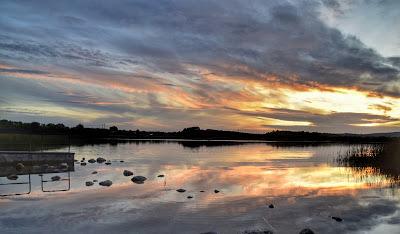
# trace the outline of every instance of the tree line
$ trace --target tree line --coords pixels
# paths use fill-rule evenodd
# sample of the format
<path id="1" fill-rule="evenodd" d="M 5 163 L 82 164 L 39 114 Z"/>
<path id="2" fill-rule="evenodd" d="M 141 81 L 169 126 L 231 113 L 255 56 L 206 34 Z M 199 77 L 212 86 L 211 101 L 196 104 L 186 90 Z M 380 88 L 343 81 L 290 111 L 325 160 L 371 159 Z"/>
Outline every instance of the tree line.
<path id="1" fill-rule="evenodd" d="M 135 139 L 184 139 L 207 140 L 256 140 L 279 141 L 315 141 L 319 142 L 323 141 L 342 142 L 384 142 L 390 138 L 384 137 L 376 137 L 357 134 L 338 134 L 300 131 L 283 131 L 277 130 L 264 133 L 261 134 L 209 129 L 200 129 L 200 127 L 194 127 L 184 128 L 183 130 L 174 132 L 152 131 L 130 130 L 120 130 L 115 125 L 107 129 L 103 128 L 86 128 L 82 123 L 74 127 L 68 127 L 61 123 L 55 124 L 52 123 L 44 124 L 37 122 L 26 123 L 7 120 L 0 120 L 0 133 L 20 133 L 50 135 L 67 135 L 73 138 L 92 139 L 108 138 Z"/>

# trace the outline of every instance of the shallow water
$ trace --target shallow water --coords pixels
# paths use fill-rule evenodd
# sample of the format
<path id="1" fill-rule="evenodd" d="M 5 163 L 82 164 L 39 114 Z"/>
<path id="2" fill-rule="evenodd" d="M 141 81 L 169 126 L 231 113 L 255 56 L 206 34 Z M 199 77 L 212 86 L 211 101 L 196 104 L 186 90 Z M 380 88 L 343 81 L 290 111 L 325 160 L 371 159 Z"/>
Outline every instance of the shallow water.
<path id="1" fill-rule="evenodd" d="M 390 182 L 385 175 L 338 166 L 335 160 L 339 152 L 345 151 L 350 146 L 334 144 L 315 146 L 297 146 L 281 144 L 258 143 L 244 144 L 215 144 L 211 147 L 177 142 L 154 142 L 135 141 L 126 143 L 90 145 L 71 147 L 76 159 L 103 157 L 112 161 L 111 165 L 93 163 L 86 166 L 75 165 L 75 171 L 71 173 L 71 189 L 66 192 L 45 193 L 41 191 L 39 175 L 32 175 L 32 192 L 28 195 L 0 198 L 0 233 L 199 233 L 213 231 L 219 233 L 240 233 L 246 230 L 271 230 L 275 233 L 297 233 L 306 226 L 318 233 L 400 233 L 400 214 L 399 189 Z M 134 175 L 142 175 L 148 178 L 144 184 L 135 184 L 122 174 L 124 168 L 133 171 Z M 85 187 L 85 181 L 100 180 L 113 180 L 112 187 L 101 187 L 96 183 L 90 187 Z M 22 186 L 0 186 L 0 193 L 12 192 L 26 189 Z M 67 185 L 63 182 L 45 183 L 46 189 L 63 189 Z M 336 222 L 331 216 L 341 217 L 344 221 Z M 185 193 L 175 192 L 179 188 L 187 189 Z M 69 148 L 60 148 L 52 151 L 65 151 Z M 20 176 L 19 181 L 27 180 L 26 176 Z M 49 178 L 54 174 L 43 174 L 45 178 Z M 0 178 L 0 184 L 8 181 L 4 178 Z M 164 174 L 165 178 L 158 178 L 158 174 Z M 67 179 L 67 174 L 63 172 L 62 177 Z M 269 208 L 268 204 L 273 204 L 275 208 Z M 215 188 L 221 192 L 214 193 Z M 99 174 L 91 174 L 95 170 Z M 193 196 L 192 200 L 186 197 Z"/>

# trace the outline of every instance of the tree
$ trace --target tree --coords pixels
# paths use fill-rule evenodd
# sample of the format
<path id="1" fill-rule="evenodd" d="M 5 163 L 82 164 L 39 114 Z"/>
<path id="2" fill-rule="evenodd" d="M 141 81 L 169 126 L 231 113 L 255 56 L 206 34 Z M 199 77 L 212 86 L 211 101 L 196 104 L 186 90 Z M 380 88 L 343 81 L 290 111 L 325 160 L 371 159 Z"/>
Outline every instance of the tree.
<path id="1" fill-rule="evenodd" d="M 85 129 L 84 128 L 84 126 L 82 124 L 78 124 L 75 128 L 79 130 Z"/>
<path id="2" fill-rule="evenodd" d="M 40 128 L 40 123 L 36 122 L 33 122 L 29 125 L 31 125 L 31 129 L 36 130 Z"/>
<path id="3" fill-rule="evenodd" d="M 117 132 L 118 130 L 119 129 L 115 126 L 112 126 L 108 129 L 113 132 Z"/>

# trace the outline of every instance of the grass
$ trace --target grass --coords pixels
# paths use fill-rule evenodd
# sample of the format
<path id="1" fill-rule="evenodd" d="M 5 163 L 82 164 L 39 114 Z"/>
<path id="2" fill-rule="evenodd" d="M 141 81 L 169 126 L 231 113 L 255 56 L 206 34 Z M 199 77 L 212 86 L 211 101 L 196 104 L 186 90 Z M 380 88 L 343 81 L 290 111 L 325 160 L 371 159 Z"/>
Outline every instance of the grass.
<path id="1" fill-rule="evenodd" d="M 26 134 L 10 134 L 0 133 L 0 150 L 43 150 L 55 148 L 68 145 L 68 137 L 60 135 L 48 135 Z"/>
<path id="2" fill-rule="evenodd" d="M 400 186 L 400 142 L 399 141 L 395 142 L 391 142 L 382 144 L 368 144 L 351 146 L 351 148 L 344 153 L 338 156 L 337 161 L 340 165 L 344 166 L 349 167 L 355 172 L 363 178 L 371 177 L 369 176 L 373 175 L 377 175 L 385 177 L 385 179 L 389 181 L 391 185 L 396 186 Z"/>

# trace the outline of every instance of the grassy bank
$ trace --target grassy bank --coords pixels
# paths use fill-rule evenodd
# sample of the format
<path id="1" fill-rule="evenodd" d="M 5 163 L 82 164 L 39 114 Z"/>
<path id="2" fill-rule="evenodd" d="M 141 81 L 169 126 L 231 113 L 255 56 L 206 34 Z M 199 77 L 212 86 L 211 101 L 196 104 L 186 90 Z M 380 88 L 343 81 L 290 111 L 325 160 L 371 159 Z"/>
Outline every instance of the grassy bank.
<path id="1" fill-rule="evenodd" d="M 0 133 L 0 150 L 42 150 L 61 147 L 62 146 L 68 146 L 69 142 L 68 136 L 58 135 L 46 135 L 30 134 L 8 133 Z"/>

